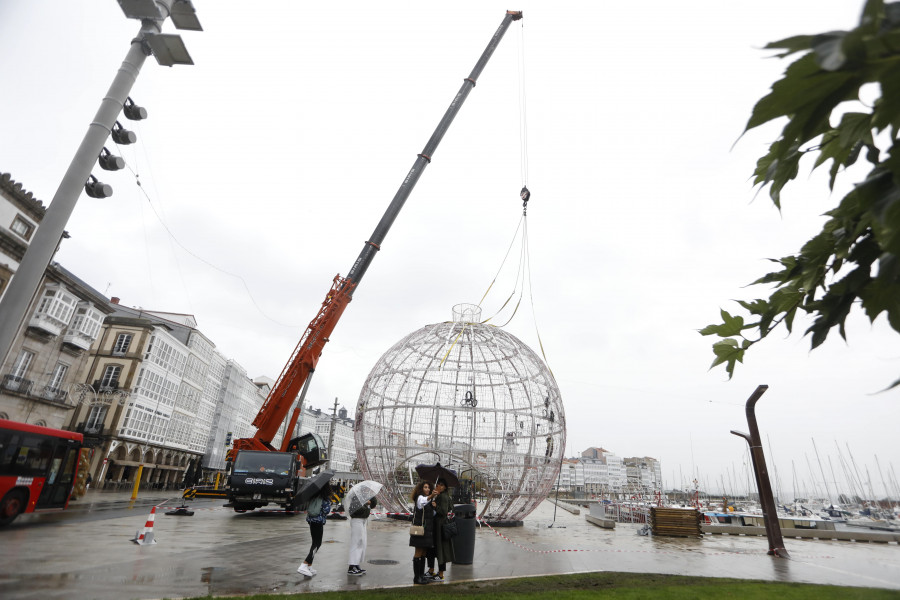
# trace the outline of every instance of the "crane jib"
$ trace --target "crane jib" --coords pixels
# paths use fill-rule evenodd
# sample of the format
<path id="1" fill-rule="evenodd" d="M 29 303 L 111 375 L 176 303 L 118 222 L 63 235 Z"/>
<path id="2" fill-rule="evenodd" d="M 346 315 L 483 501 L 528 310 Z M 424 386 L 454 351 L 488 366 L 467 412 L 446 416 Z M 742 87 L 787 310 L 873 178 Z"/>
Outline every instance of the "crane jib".
<path id="1" fill-rule="evenodd" d="M 370 242 L 380 246 L 426 166 L 428 165 L 444 135 L 475 84 L 479 76 L 512 22 L 522 18 L 521 11 L 508 11 L 469 76 L 463 83 L 428 142 L 404 180 L 369 240 Z M 377 250 L 367 242 L 348 273 L 347 279 L 359 285 Z"/>

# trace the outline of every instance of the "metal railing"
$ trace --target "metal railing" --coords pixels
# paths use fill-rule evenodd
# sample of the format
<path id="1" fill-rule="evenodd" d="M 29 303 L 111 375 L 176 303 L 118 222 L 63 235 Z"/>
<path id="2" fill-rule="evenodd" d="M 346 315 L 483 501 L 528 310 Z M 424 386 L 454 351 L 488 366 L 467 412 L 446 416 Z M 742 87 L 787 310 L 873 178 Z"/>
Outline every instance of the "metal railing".
<path id="1" fill-rule="evenodd" d="M 9 391 L 24 394 L 30 394 L 34 381 L 10 374 L 5 374 L 0 382 L 0 387 Z"/>

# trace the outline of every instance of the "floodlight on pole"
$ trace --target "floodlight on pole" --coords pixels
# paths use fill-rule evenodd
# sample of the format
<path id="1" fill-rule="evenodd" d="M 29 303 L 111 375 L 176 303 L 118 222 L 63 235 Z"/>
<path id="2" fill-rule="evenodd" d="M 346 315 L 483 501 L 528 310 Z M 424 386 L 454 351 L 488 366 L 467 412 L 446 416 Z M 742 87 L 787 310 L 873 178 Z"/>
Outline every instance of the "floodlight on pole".
<path id="1" fill-rule="evenodd" d="M 161 13 L 158 5 L 155 0 L 117 0 L 127 18 L 142 20 L 147 19 L 154 20 L 161 20 L 165 18 Z"/>
<path id="2" fill-rule="evenodd" d="M 136 105 L 132 99 L 127 97 L 123 107 L 123 112 L 128 120 L 143 120 L 147 118 L 148 114 L 147 110 L 143 107 Z"/>
<path id="3" fill-rule="evenodd" d="M 178 29 L 185 30 L 202 31 L 202 27 L 196 15 L 195 8 L 190 0 L 176 0 L 172 6 L 170 15 L 174 25 Z"/>
<path id="4" fill-rule="evenodd" d="M 169 34 L 157 34 L 155 35 L 147 35 L 144 40 L 151 50 L 158 63 L 163 66 L 172 66 L 176 64 L 194 65 L 182 39 L 179 35 Z"/>
<path id="5" fill-rule="evenodd" d="M 110 134 L 114 141 L 119 144 L 127 145 L 135 143 L 137 141 L 137 137 L 134 132 L 124 129 L 120 123 L 116 121 L 112 129 Z"/>
<path id="6" fill-rule="evenodd" d="M 19 333 L 25 326 L 28 310 L 40 287 L 43 276 L 54 255 L 65 232 L 65 228 L 83 190 L 106 198 L 113 192 L 111 187 L 96 181 L 91 172 L 110 136 L 119 143 L 132 143 L 137 140 L 134 134 L 123 129 L 117 121 L 147 56 L 154 50 L 160 65 L 193 64 L 179 36 L 160 36 L 163 23 L 173 12 L 173 5 L 184 0 L 117 0 L 126 17 L 142 21 L 139 32 L 131 41 L 131 45 L 94 117 L 90 122 L 86 133 L 44 214 L 42 221 L 33 236 L 15 274 L 10 280 L 0 302 L 0 367 L 4 367 Z M 187 24 L 194 7 L 189 3 L 178 8 L 180 22 L 183 16 Z M 159 59 L 165 48 L 167 59 Z"/>
<path id="7" fill-rule="evenodd" d="M 125 162 L 123 158 L 111 154 L 109 150 L 104 146 L 99 156 L 98 161 L 102 169 L 109 171 L 115 171 L 123 169 L 125 166 Z"/>
<path id="8" fill-rule="evenodd" d="M 93 198 L 107 198 L 113 195 L 113 191 L 110 185 L 100 182 L 92 175 L 90 175 L 84 186 L 85 191 L 87 195 Z"/>

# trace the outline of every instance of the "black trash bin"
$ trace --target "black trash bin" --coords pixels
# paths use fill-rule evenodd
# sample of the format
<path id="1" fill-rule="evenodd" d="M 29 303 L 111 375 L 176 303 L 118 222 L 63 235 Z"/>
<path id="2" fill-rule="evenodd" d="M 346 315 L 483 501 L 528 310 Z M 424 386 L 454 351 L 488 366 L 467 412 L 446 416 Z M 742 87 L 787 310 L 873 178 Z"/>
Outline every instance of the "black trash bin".
<path id="1" fill-rule="evenodd" d="M 476 508 L 474 504 L 460 504 L 455 506 L 454 511 L 455 519 L 458 529 L 458 534 L 453 540 L 455 560 L 454 564 L 473 564 L 476 527 Z"/>

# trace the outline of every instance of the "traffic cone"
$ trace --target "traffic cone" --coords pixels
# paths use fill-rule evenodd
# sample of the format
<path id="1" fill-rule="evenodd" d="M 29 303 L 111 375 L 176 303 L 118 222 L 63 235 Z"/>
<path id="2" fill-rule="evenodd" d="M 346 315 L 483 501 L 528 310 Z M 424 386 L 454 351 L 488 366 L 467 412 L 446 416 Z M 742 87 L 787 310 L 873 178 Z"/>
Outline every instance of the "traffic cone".
<path id="1" fill-rule="evenodd" d="M 151 510 L 150 514 L 143 529 L 136 532 L 135 537 L 132 541 L 139 545 L 145 545 L 156 544 L 153 532 L 153 524 L 155 519 L 156 507 L 154 506 Z"/>

